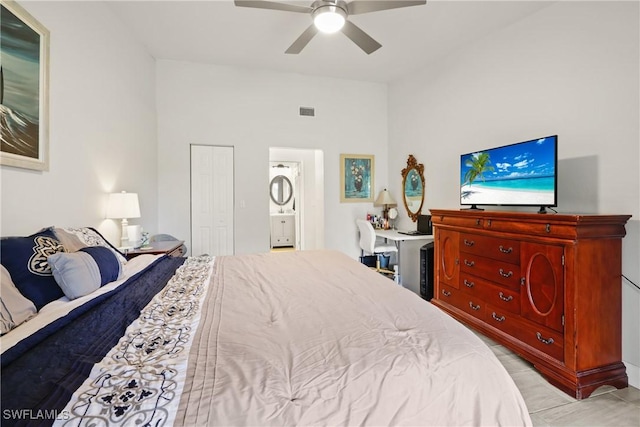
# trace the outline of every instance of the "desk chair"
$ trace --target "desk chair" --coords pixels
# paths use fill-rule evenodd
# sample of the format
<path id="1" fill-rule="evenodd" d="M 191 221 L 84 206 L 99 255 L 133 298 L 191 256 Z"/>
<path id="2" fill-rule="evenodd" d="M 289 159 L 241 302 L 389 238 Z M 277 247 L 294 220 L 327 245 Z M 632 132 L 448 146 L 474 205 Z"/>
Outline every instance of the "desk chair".
<path id="1" fill-rule="evenodd" d="M 374 255 L 377 257 L 376 266 L 376 271 L 383 271 L 380 267 L 380 260 L 379 255 L 390 252 L 397 252 L 396 245 L 392 244 L 377 242 L 375 231 L 370 222 L 363 219 L 357 219 L 356 221 L 360 234 L 359 244 L 361 248 L 361 255 Z M 386 270 L 385 273 L 393 273 L 393 271 Z"/>

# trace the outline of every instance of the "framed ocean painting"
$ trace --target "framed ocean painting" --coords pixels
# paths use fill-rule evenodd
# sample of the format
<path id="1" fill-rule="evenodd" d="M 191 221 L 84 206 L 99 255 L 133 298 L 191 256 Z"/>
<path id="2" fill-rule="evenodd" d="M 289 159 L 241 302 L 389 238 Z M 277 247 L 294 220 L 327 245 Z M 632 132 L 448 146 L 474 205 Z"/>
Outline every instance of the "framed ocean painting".
<path id="1" fill-rule="evenodd" d="M 374 178 L 374 155 L 340 154 L 340 202 L 373 202 L 373 198 L 374 190 L 373 186 Z"/>
<path id="2" fill-rule="evenodd" d="M 49 166 L 48 123 L 49 31 L 18 4 L 12 1 L 0 0 L 0 7 L 0 88 L 0 164 L 36 170 L 47 171 Z"/>

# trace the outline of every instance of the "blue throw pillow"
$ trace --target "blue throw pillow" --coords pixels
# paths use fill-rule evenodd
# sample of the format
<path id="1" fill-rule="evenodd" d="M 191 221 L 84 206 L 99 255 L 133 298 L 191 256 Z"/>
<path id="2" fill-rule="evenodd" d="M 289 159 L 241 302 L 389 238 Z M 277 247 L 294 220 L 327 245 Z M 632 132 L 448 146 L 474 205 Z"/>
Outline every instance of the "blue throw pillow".
<path id="1" fill-rule="evenodd" d="M 100 287 L 106 284 L 119 279 L 121 275 L 121 265 L 119 261 L 112 251 L 112 250 L 106 247 L 98 246 L 88 247 L 83 248 L 78 252 L 84 252 L 90 255 L 96 263 L 100 272 Z"/>
<path id="2" fill-rule="evenodd" d="M 2 264 L 9 272 L 15 285 L 22 295 L 33 302 L 38 311 L 45 305 L 63 296 L 63 292 L 54 279 L 47 257 L 53 254 L 65 251 L 64 247 L 55 236 L 51 230 L 47 229 L 27 237 L 9 237 L 0 239 L 0 259 Z"/>
<path id="3" fill-rule="evenodd" d="M 67 297 L 71 300 L 89 294 L 104 285 L 120 278 L 121 272 L 121 264 L 109 248 L 101 246 L 84 247 L 75 253 L 57 253 L 49 256 L 48 261 L 51 266 L 54 278 Z"/>

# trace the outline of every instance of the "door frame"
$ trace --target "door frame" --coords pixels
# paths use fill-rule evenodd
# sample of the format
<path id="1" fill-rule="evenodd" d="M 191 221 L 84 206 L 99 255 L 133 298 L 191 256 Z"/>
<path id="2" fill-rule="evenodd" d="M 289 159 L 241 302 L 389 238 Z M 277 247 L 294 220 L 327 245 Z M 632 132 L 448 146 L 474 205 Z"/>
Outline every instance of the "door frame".
<path id="1" fill-rule="evenodd" d="M 297 189 L 300 201 L 296 200 L 296 216 L 299 220 L 300 236 L 296 235 L 297 250 L 324 249 L 324 152 L 319 149 L 307 149 L 284 147 L 269 147 L 269 161 L 265 167 L 270 168 L 273 162 L 297 162 L 299 167 L 301 189 Z M 269 205 L 265 214 L 270 215 Z"/>

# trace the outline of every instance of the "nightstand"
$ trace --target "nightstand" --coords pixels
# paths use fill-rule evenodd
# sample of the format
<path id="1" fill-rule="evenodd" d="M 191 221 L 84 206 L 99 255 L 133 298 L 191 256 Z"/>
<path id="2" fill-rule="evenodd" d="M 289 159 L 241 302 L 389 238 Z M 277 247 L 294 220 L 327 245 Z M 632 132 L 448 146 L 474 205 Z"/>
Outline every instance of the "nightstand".
<path id="1" fill-rule="evenodd" d="M 130 259 L 143 254 L 151 254 L 155 255 L 162 254 L 166 254 L 173 257 L 180 257 L 185 254 L 184 247 L 184 241 L 178 240 L 173 240 L 169 241 L 157 241 L 150 244 L 150 245 L 135 249 L 128 250 L 125 254 L 126 258 Z"/>

